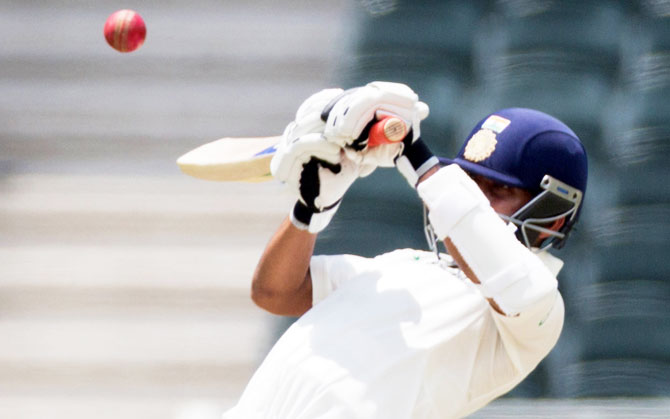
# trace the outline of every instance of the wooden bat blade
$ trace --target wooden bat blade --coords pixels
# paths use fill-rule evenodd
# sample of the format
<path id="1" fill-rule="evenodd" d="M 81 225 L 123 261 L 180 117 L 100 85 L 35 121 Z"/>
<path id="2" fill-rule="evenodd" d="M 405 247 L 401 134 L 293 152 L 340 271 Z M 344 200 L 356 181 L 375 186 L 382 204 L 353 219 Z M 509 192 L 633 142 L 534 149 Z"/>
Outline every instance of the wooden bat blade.
<path id="1" fill-rule="evenodd" d="M 176 162 L 183 173 L 201 179 L 216 181 L 236 181 L 257 182 L 271 180 L 270 162 L 276 150 L 275 146 L 281 137 L 252 137 L 244 138 L 226 137 L 200 146 L 181 156 Z"/>
<path id="2" fill-rule="evenodd" d="M 200 146 L 186 153 L 176 161 L 183 173 L 201 179 L 216 181 L 233 181 L 258 182 L 271 180 L 270 163 L 276 151 L 276 147 L 282 136 L 273 136 L 271 137 L 226 137 Z M 385 116 L 380 120 L 376 121 L 370 130 L 369 137 L 369 146 L 373 147 L 381 145 L 401 141 L 407 133 L 407 128 L 404 121 L 396 117 Z"/>

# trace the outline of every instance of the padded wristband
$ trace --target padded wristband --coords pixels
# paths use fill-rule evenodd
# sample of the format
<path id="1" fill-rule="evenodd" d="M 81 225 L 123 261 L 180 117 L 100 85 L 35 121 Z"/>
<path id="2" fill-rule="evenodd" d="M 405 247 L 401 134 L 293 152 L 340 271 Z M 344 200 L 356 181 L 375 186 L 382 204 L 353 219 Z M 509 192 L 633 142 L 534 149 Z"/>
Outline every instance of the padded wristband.
<path id="1" fill-rule="evenodd" d="M 291 222 L 298 228 L 302 230 L 307 230 L 310 223 L 312 217 L 315 211 L 311 209 L 301 202 L 297 201 L 293 208 L 291 215 Z"/>
<path id="2" fill-rule="evenodd" d="M 416 187 L 419 178 L 431 168 L 439 164 L 439 160 L 433 154 L 422 140 L 419 138 L 405 147 L 403 152 L 396 160 L 396 165 L 398 169 L 412 187 Z M 411 140 L 412 131 L 407 135 Z"/>
<path id="3" fill-rule="evenodd" d="M 305 230 L 311 233 L 317 233 L 323 230 L 329 223 L 339 207 L 341 200 L 333 205 L 320 212 L 317 211 L 309 207 L 300 201 L 297 201 L 290 214 L 290 221 L 295 227 L 301 230 Z"/>

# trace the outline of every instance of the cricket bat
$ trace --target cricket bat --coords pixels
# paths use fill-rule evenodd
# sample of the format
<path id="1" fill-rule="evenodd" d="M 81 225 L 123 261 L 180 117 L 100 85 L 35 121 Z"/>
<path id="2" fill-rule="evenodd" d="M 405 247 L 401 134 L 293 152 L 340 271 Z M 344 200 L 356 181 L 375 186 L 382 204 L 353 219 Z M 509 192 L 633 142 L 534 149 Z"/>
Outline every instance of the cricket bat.
<path id="1" fill-rule="evenodd" d="M 196 178 L 213 181 L 242 182 L 259 182 L 271 180 L 270 163 L 276 151 L 276 147 L 281 137 L 276 135 L 269 137 L 225 137 L 195 148 L 178 158 L 177 163 L 182 172 Z M 392 116 L 384 116 L 371 127 L 369 135 L 368 147 L 374 147 L 379 145 L 401 141 L 407 134 L 407 125 L 402 119 Z"/>

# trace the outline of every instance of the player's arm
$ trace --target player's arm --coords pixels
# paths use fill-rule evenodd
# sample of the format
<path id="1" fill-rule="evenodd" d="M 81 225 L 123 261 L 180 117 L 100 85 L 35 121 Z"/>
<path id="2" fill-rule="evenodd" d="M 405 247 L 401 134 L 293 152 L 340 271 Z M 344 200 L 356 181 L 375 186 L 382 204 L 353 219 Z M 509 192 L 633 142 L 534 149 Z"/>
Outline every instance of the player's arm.
<path id="1" fill-rule="evenodd" d="M 296 316 L 303 315 L 312 305 L 312 286 L 309 268 L 317 234 L 327 226 L 337 210 L 345 193 L 354 181 L 363 174 L 361 166 L 346 158 L 339 145 L 330 142 L 322 135 L 325 124 L 321 117 L 322 109 L 334 98 L 341 94 L 341 89 L 326 89 L 310 97 L 301 105 L 294 120 L 286 128 L 271 163 L 271 170 L 275 179 L 285 183 L 297 196 L 297 200 L 289 216 L 281 225 L 269 242 L 258 264 L 253 277 L 251 291 L 253 302 L 274 314 Z"/>
<path id="2" fill-rule="evenodd" d="M 454 261 L 469 279 L 476 284 L 481 284 L 481 283 L 474 272 L 470 267 L 458 250 L 449 237 L 446 237 L 443 242 L 447 251 Z M 439 165 L 435 165 L 428 170 L 424 175 L 419 178 L 418 184 L 420 184 L 438 171 L 440 167 Z M 491 297 L 488 300 L 493 309 L 499 313 L 504 314 L 496 302 Z"/>
<path id="3" fill-rule="evenodd" d="M 312 287 L 309 267 L 317 234 L 327 226 L 337 210 L 346 191 L 360 174 L 360 168 L 342 155 L 340 162 L 334 165 L 313 156 L 303 167 L 297 186 L 299 197 L 289 216 L 281 225 L 269 242 L 256 269 L 252 283 L 252 299 L 259 306 L 275 314 L 294 316 L 300 316 L 312 306 Z M 277 154 L 282 158 L 291 158 L 281 154 Z"/>
<path id="4" fill-rule="evenodd" d="M 287 218 L 282 223 L 270 240 L 263 253 L 254 273 L 251 290 L 251 298 L 260 307 L 274 314 L 292 316 L 299 316 L 306 312 L 312 305 L 312 287 L 309 266 L 317 235 L 304 230 L 299 229 Z"/>
<path id="5" fill-rule="evenodd" d="M 455 260 L 472 281 L 480 285 L 481 292 L 489 300 L 496 311 L 511 316 L 536 308 L 536 304 L 546 304 L 549 311 L 557 293 L 557 280 L 545 265 L 527 248 L 520 242 L 502 219 L 495 213 L 488 200 L 476 183 L 458 165 L 450 165 L 439 170 L 421 182 L 417 189 L 422 199 L 429 209 L 429 217 L 432 225 L 439 238 L 443 240 Z"/>

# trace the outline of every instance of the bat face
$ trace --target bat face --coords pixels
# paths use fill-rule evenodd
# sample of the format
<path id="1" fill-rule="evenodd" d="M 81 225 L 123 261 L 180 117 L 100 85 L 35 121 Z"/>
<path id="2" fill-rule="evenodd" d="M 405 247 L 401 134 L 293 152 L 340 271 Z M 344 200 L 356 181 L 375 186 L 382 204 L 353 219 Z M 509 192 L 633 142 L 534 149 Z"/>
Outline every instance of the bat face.
<path id="1" fill-rule="evenodd" d="M 216 181 L 233 181 L 256 182 L 271 180 L 272 176 L 270 172 L 270 162 L 276 151 L 276 147 L 280 137 L 253 137 L 243 138 L 227 137 L 205 144 L 190 151 L 179 158 L 176 163 L 185 174 L 202 179 Z"/>

